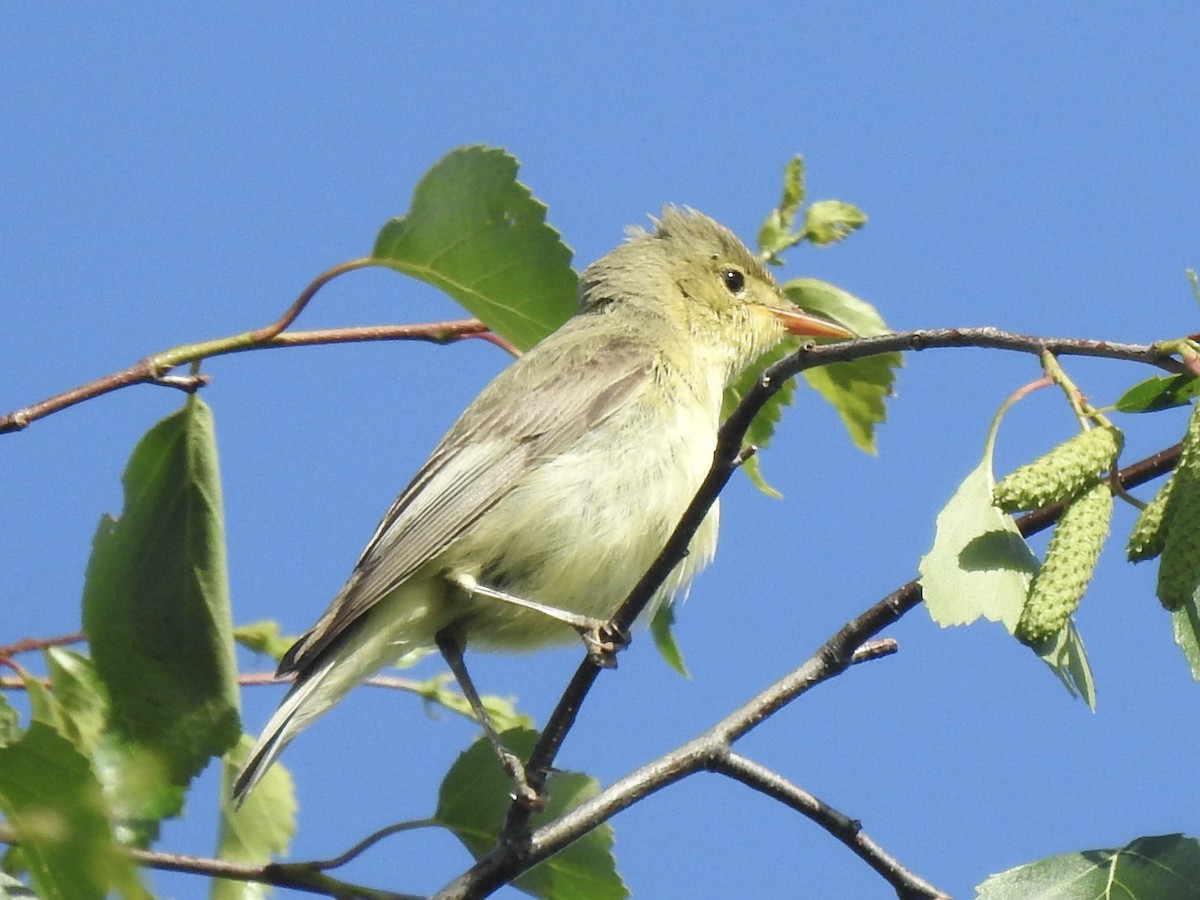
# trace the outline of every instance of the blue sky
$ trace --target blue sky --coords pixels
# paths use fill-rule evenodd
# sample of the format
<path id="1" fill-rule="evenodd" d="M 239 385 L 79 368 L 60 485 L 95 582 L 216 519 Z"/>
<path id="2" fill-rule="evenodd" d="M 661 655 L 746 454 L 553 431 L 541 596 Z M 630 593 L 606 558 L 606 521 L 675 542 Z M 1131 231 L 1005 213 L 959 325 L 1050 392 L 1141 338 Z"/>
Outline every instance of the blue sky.
<path id="1" fill-rule="evenodd" d="M 429 7 L 211 3 L 187 9 L 145 3 L 51 15 L 46 9 L 6 9 L 1 37 L 0 407 L 7 411 L 176 345 L 269 322 L 319 270 L 368 251 L 380 224 L 405 210 L 415 179 L 451 147 L 477 141 L 509 148 L 582 267 L 668 201 L 702 209 L 749 239 L 777 195 L 780 167 L 795 152 L 806 155 L 811 196 L 851 200 L 871 216 L 866 229 L 835 249 L 793 251 L 783 274 L 824 277 L 876 304 L 894 329 L 989 324 L 1029 333 L 1149 341 L 1197 330 L 1184 268 L 1200 265 L 1200 167 L 1195 40 L 1200 14 L 1191 4 L 791 5 Z M 1093 715 L 996 626 L 940 631 L 919 609 L 892 630 L 901 653 L 855 670 L 779 714 L 738 747 L 852 816 L 907 866 L 959 897 L 990 873 L 1045 855 L 1197 827 L 1197 786 L 1186 766 L 1200 737 L 1196 691 L 1153 594 L 1153 568 L 1127 566 L 1119 549 L 1133 516 L 1123 509 L 1078 619 L 1099 686 Z M 844 621 L 914 574 L 938 510 L 978 458 L 988 420 L 1003 397 L 1039 373 L 1032 359 L 972 349 L 910 355 L 873 459 L 856 452 L 822 403 L 802 393 L 761 464 L 786 499 L 767 500 L 740 479 L 726 493 L 719 558 L 694 586 L 677 633 L 694 677 L 679 679 L 641 639 L 595 690 L 559 762 L 609 781 L 683 741 L 797 664 Z M 392 344 L 276 351 L 208 363 L 223 469 L 235 619 L 278 618 L 288 632 L 308 627 L 340 584 L 381 513 L 460 409 L 506 361 L 492 346 L 474 341 L 447 348 Z M 120 472 L 136 438 L 181 398 L 146 386 L 97 400 L 0 439 L 1 641 L 75 631 L 83 569 L 98 515 L 121 508 Z M 733 784 L 703 776 L 659 794 L 615 819 L 619 868 L 637 896 L 890 897 L 887 887 L 818 828 Z M 465 722 L 431 719 L 407 696 L 362 689 L 287 750 L 302 805 L 294 858 L 333 856 L 375 827 L 431 811 L 438 777 L 471 736 Z M 301 326 L 423 321 L 457 314 L 448 300 L 390 273 L 363 272 L 338 280 L 302 318 Z M 466 865 L 466 854 L 448 835 L 396 836 L 348 869 L 345 877 L 402 891 L 431 891 Z M 472 657 L 477 682 L 543 720 L 580 654 L 564 649 L 526 657 Z M 1043 391 L 1010 414 L 1000 435 L 998 466 L 1015 466 L 1071 433 L 1072 421 L 1058 397 Z M 163 848 L 207 854 L 213 845 L 210 774 Z M 1128 364 L 1067 361 L 1068 370 L 1099 405 L 1148 373 Z M 1177 439 L 1185 413 L 1125 419 L 1129 461 Z M 247 728 L 258 730 L 281 691 L 255 687 L 243 696 Z M 202 896 L 195 879 L 154 874 L 162 895 Z"/>

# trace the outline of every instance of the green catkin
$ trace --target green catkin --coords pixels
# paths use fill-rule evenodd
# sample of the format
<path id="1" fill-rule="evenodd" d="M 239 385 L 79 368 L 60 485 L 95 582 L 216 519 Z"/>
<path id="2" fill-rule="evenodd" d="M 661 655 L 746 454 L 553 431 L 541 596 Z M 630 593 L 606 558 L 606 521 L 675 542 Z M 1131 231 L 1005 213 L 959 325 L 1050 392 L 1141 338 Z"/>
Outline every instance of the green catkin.
<path id="1" fill-rule="evenodd" d="M 1174 480 L 1173 473 L 1139 514 L 1128 539 L 1126 549 L 1128 561 L 1135 563 L 1150 560 L 1160 555 L 1164 547 L 1167 530 L 1165 526 L 1167 521 L 1166 513 Z"/>
<path id="2" fill-rule="evenodd" d="M 1122 447 L 1123 435 L 1112 425 L 1102 425 L 1081 432 L 1003 478 L 996 486 L 993 493 L 993 504 L 1007 512 L 1034 509 L 1078 496 L 1099 482 L 1103 472 L 1112 467 Z"/>
<path id="3" fill-rule="evenodd" d="M 1043 564 L 1035 576 L 1014 633 L 1025 645 L 1037 645 L 1057 634 L 1077 607 L 1091 576 L 1108 530 L 1113 504 L 1112 493 L 1106 483 L 1098 483 L 1068 504 L 1054 529 Z"/>
<path id="4" fill-rule="evenodd" d="M 1200 584 L 1200 403 L 1194 405 L 1182 443 L 1181 454 L 1169 484 L 1170 492 L 1164 516 L 1167 525 L 1162 543 L 1162 554 L 1159 566 L 1156 593 L 1164 608 L 1172 612 L 1179 609 L 1192 598 Z"/>

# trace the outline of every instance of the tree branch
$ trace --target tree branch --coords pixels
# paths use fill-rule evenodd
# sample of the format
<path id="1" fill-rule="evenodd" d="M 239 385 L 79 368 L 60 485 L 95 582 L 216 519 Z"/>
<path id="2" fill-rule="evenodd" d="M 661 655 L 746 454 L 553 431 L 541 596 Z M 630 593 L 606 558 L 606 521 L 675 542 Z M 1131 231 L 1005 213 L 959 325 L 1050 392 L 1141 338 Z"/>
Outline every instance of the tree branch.
<path id="1" fill-rule="evenodd" d="M 528 811 L 520 804 L 512 804 L 498 846 L 435 895 L 436 900 L 458 900 L 485 896 L 649 794 L 712 765 L 712 761 L 728 751 L 733 742 L 813 687 L 840 674 L 860 659 L 871 659 L 890 642 L 869 640 L 917 606 L 922 600 L 920 584 L 915 579 L 893 591 L 831 636 L 809 659 L 701 735 L 617 781 L 577 807 L 533 833 L 528 833 Z M 671 554 L 681 542 L 684 547 L 737 463 L 727 450 L 738 442 L 762 402 L 758 395 L 778 389 L 784 379 L 773 377 L 774 371 L 794 366 L 797 358 L 816 352 L 809 347 L 771 367 L 721 428 L 713 468 L 657 561 L 626 601 L 627 605 L 647 589 L 652 596 L 651 573 L 660 572 L 659 581 L 674 567 Z M 529 760 L 548 766 L 600 669 L 585 655 Z M 1115 477 L 1124 488 L 1136 486 L 1168 472 L 1179 458 L 1178 444 L 1122 469 Z M 1062 515 L 1062 503 L 1028 513 L 1015 521 L 1025 537 L 1051 526 Z M 912 896 L 941 896 L 919 893 Z"/>
<path id="2" fill-rule="evenodd" d="M 949 895 L 908 870 L 864 833 L 860 822 L 850 818 L 772 771 L 739 754 L 729 751 L 718 756 L 710 765 L 711 770 L 736 780 L 775 799 L 818 824 L 862 859 L 892 886 L 901 900 L 950 900 Z"/>
<path id="3" fill-rule="evenodd" d="M 326 864 L 301 862 L 281 864 L 271 863 L 259 866 L 166 852 L 130 848 L 126 851 L 137 865 L 148 868 L 251 883 L 259 883 L 347 900 L 421 900 L 415 895 L 375 889 L 339 880 L 323 874 L 320 870 Z M 0 821 L 0 843 L 19 846 L 16 834 L 9 825 Z M 366 840 L 378 839 L 381 834 L 377 833 Z"/>
<path id="4" fill-rule="evenodd" d="M 775 364 L 768 371 L 778 377 L 789 377 L 805 369 L 838 361 L 846 361 L 887 352 L 919 351 L 934 348 L 990 348 L 1040 355 L 1045 352 L 1057 355 L 1095 357 L 1145 363 L 1176 374 L 1187 370 L 1183 363 L 1171 357 L 1160 344 L 1138 344 L 1099 340 L 1041 337 L 1005 331 L 989 326 L 980 327 L 916 330 L 806 347 Z"/>
<path id="5" fill-rule="evenodd" d="M 805 806 L 801 789 L 731 753 L 732 743 L 807 690 L 844 672 L 851 664 L 895 651 L 887 640 L 867 645 L 872 637 L 916 606 L 922 598 L 915 580 L 879 601 L 832 636 L 808 661 L 693 740 L 627 776 L 558 819 L 530 834 L 528 808 L 513 803 L 498 847 L 436 895 L 443 898 L 483 896 L 559 850 L 642 797 L 695 772 L 707 769 L 771 788 L 772 796 L 798 808 Z M 807 368 L 889 352 L 945 347 L 984 347 L 1036 354 L 1081 355 L 1141 362 L 1175 373 L 1185 368 L 1152 345 L 1034 337 L 985 328 L 914 331 L 803 348 L 767 369 L 719 430 L 712 467 L 660 555 L 615 613 L 609 625 L 616 631 L 627 631 L 686 552 L 692 537 L 740 461 L 743 439 L 754 417 L 788 379 Z M 355 340 L 416 339 L 447 341 L 487 331 L 475 321 L 370 329 L 346 329 L 282 335 L 318 288 L 337 272 L 333 270 L 312 283 L 281 319 L 266 328 L 215 341 L 175 348 L 120 371 L 0 418 L 0 432 L 19 430 L 38 418 L 90 398 L 135 383 L 160 382 L 173 367 L 210 356 L 268 347 Z M 403 898 L 337 882 L 323 885 L 311 878 L 326 878 L 307 864 L 246 867 L 170 854 L 136 851 L 135 858 L 143 865 L 277 884 L 343 896 Z M 544 729 L 529 761 L 531 785 L 541 786 L 600 668 L 585 656 Z M 855 847 L 888 880 L 916 896 L 940 896 L 935 889 L 901 869 L 882 850 L 864 840 Z M 1139 483 L 1172 468 L 1179 448 L 1172 448 L 1138 464 L 1128 483 Z M 845 842 L 855 823 L 839 813 L 812 817 Z M 1024 534 L 1053 523 L 1062 509 L 1049 508 L 1017 520 Z M 193 390 L 200 379 L 175 384 Z"/>
<path id="6" fill-rule="evenodd" d="M 489 334 L 487 327 L 477 320 L 455 320 L 412 325 L 370 326 L 327 329 L 254 337 L 270 328 L 170 349 L 146 358 L 126 368 L 0 416 L 0 434 L 22 430 L 34 421 L 82 402 L 135 384 L 158 384 L 192 391 L 208 383 L 207 375 L 169 376 L 168 372 L 175 367 L 208 358 L 253 350 L 338 343 L 390 340 L 419 340 L 442 343 Z"/>
<path id="7" fill-rule="evenodd" d="M 713 465 L 672 535 L 655 561 L 614 614 L 608 625 L 617 633 L 626 633 L 668 576 L 687 554 L 688 545 L 713 503 L 741 461 L 740 450 L 746 434 L 756 415 L 788 379 L 806 369 L 834 362 L 845 362 L 882 353 L 941 347 L 987 347 L 1022 352 L 1040 357 L 1043 352 L 1121 359 L 1145 363 L 1172 371 L 1181 371 L 1181 364 L 1158 351 L 1157 346 L 1093 340 L 1050 338 L 1018 334 L 987 327 L 911 331 L 820 345 L 808 344 L 768 368 L 719 429 Z M 529 760 L 529 784 L 536 789 L 542 782 L 600 670 L 593 658 L 584 658 L 548 721 Z M 530 811 L 513 808 L 504 831 L 511 840 L 526 832 Z"/>
<path id="8" fill-rule="evenodd" d="M 420 325 L 376 326 L 283 333 L 325 283 L 344 272 L 376 263 L 368 258 L 337 265 L 314 280 L 283 316 L 269 326 L 223 338 L 173 348 L 143 359 L 135 364 L 0 417 L 0 434 L 22 430 L 34 421 L 78 403 L 135 384 L 158 384 L 193 391 L 207 383 L 206 375 L 167 376 L 173 368 L 210 357 L 265 348 L 383 340 L 426 340 L 444 344 L 467 337 L 482 337 L 512 351 L 478 320 L 460 320 Z M 938 347 L 968 347 L 993 348 L 1037 354 L 1048 351 L 1059 355 L 1080 355 L 1141 362 L 1175 373 L 1187 370 L 1185 365 L 1166 354 L 1159 344 L 1143 345 L 1106 341 L 1039 337 L 983 328 L 916 330 L 813 347 L 789 357 L 795 368 L 776 364 L 776 377 L 789 377 L 806 368 L 836 361 L 846 361 L 885 352 L 912 351 Z"/>
<path id="9" fill-rule="evenodd" d="M 22 653 L 40 650 L 55 646 L 61 646 L 86 641 L 86 636 L 81 632 L 74 633 L 47 638 L 24 638 L 6 646 L 0 646 L 0 657 L 10 657 Z"/>
<path id="10" fill-rule="evenodd" d="M 394 834 L 424 828 L 440 828 L 444 827 L 441 823 L 433 819 L 423 819 L 400 822 L 382 828 L 362 839 L 351 848 L 335 857 L 326 860 L 314 861 L 307 863 L 311 868 L 322 871 L 339 867 L 348 863 L 382 840 Z"/>

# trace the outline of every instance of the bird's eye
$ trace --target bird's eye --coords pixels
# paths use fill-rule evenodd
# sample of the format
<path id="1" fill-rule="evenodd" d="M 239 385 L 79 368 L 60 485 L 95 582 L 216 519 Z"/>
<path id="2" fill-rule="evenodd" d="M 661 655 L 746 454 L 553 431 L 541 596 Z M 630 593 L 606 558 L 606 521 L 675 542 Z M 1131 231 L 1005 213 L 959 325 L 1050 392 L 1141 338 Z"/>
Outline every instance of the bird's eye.
<path id="1" fill-rule="evenodd" d="M 745 288 L 745 275 L 740 271 L 733 268 L 726 268 L 721 270 L 720 276 L 724 285 L 729 292 L 735 296 L 740 296 L 743 292 Z"/>

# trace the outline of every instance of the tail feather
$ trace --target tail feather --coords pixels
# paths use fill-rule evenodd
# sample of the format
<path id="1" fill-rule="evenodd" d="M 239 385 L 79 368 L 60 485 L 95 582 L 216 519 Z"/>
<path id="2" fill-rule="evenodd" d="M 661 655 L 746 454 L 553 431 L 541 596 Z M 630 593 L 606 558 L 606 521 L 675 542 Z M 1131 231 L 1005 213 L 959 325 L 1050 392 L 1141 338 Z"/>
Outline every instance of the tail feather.
<path id="1" fill-rule="evenodd" d="M 267 724 L 234 784 L 233 797 L 239 805 L 291 740 L 338 701 L 354 686 L 407 653 L 432 644 L 440 624 L 438 617 L 431 612 L 442 588 L 440 583 L 426 580 L 407 583 L 404 590 L 393 593 L 313 655 L 302 654 L 295 682 Z M 284 658 L 286 663 L 294 661 L 300 646 L 311 639 L 307 634 Z"/>
<path id="2" fill-rule="evenodd" d="M 326 710 L 353 685 L 347 684 L 324 703 L 312 702 L 332 672 L 335 659 L 329 655 L 319 666 L 301 673 L 261 733 L 255 746 L 235 781 L 232 792 L 235 802 L 240 805 L 291 740 L 308 724 Z"/>

